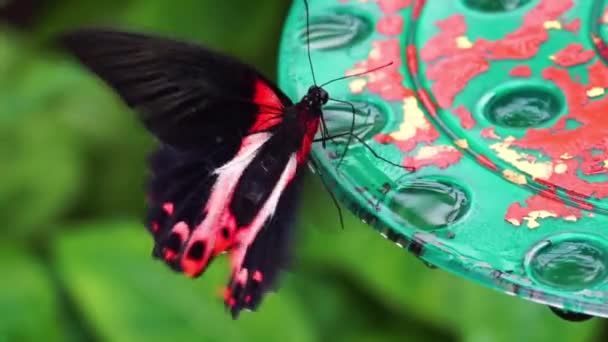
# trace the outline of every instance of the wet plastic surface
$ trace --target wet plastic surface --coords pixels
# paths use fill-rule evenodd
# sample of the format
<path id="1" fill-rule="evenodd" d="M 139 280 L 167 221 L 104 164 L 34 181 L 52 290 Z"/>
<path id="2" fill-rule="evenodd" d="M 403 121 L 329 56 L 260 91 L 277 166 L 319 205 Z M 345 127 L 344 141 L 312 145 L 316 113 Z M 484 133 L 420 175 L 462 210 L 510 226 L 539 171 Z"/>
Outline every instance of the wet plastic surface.
<path id="1" fill-rule="evenodd" d="M 607 56 L 608 22 L 607 2 L 599 0 L 377 0 L 310 0 L 312 55 L 318 82 L 353 74 L 393 61 L 393 65 L 367 75 L 333 83 L 326 87 L 331 97 L 356 103 L 355 132 L 364 142 L 353 140 L 340 167 L 336 167 L 349 137 L 328 141 L 324 150 L 319 142 L 312 150 L 323 177 L 358 216 L 388 237 L 429 263 L 495 289 L 572 312 L 608 317 L 608 97 L 608 67 L 600 56 Z M 279 84 L 292 98 L 299 99 L 313 82 L 306 54 L 305 13 L 303 1 L 295 1 L 285 28 L 281 46 Z M 351 107 L 330 102 L 324 111 L 331 135 L 350 131 L 352 115 Z M 417 169 L 412 173 L 374 157 L 365 144 L 385 159 Z"/>

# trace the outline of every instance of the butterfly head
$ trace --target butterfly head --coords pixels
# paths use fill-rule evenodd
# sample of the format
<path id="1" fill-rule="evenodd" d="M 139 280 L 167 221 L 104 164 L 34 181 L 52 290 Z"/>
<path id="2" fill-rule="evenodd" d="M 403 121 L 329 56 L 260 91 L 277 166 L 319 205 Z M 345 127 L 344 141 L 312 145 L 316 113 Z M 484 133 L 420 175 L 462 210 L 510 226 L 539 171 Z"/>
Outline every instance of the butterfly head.
<path id="1" fill-rule="evenodd" d="M 309 109 L 312 109 L 315 113 L 314 109 L 320 111 L 323 105 L 324 105 L 328 102 L 329 98 L 328 92 L 321 87 L 314 85 L 308 89 L 308 93 L 303 97 L 301 102 Z"/>

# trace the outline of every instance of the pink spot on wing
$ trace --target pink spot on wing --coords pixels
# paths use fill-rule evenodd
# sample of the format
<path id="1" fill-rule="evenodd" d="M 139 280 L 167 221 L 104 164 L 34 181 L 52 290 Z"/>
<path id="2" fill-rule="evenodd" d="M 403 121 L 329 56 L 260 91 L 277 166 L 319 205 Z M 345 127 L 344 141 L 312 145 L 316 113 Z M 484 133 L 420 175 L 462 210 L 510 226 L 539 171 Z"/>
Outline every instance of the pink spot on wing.
<path id="1" fill-rule="evenodd" d="M 165 202 L 162 207 L 163 209 L 167 215 L 172 216 L 174 212 L 174 204 L 170 202 Z"/>
<path id="2" fill-rule="evenodd" d="M 247 282 L 248 270 L 244 268 L 237 273 L 236 280 L 239 284 L 243 285 Z"/>
<path id="3" fill-rule="evenodd" d="M 159 222 L 152 222 L 151 224 L 151 228 L 154 233 L 157 233 L 159 231 L 160 227 L 161 226 L 157 223 Z"/>
<path id="4" fill-rule="evenodd" d="M 263 280 L 263 276 L 261 272 L 259 271 L 255 271 L 253 275 L 252 279 L 257 282 L 262 282 Z"/>

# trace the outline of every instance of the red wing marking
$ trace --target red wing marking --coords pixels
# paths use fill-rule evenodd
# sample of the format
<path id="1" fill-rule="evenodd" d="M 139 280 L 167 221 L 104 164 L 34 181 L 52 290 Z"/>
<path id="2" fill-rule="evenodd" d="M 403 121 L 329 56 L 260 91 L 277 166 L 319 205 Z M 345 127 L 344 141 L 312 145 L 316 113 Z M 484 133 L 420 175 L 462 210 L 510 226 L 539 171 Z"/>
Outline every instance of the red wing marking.
<path id="1" fill-rule="evenodd" d="M 245 137 L 237 155 L 229 162 L 214 171 L 218 176 L 206 205 L 202 209 L 205 214 L 204 219 L 195 227 L 187 240 L 182 237 L 181 241 L 184 246 L 180 262 L 182 270 L 185 274 L 194 277 L 200 275 L 213 257 L 231 246 L 232 242 L 223 237 L 228 235 L 228 239 L 235 235 L 233 233 L 236 229 L 236 220 L 228 209 L 234 193 L 235 188 L 243 172 L 250 164 L 263 144 L 271 137 L 271 133 L 259 133 Z M 173 233 L 179 228 L 179 224 L 173 228 Z M 227 235 L 224 228 L 228 230 Z"/>
<path id="2" fill-rule="evenodd" d="M 303 141 L 300 149 L 297 153 L 297 161 L 300 165 L 306 162 L 308 156 L 310 152 L 313 140 L 318 128 L 320 120 L 319 118 L 307 118 L 305 123 L 306 127 L 306 131 L 304 135 Z"/>
<path id="3" fill-rule="evenodd" d="M 277 95 L 266 82 L 260 79 L 257 79 L 254 85 L 255 89 L 253 98 L 253 102 L 259 105 L 259 112 L 257 113 L 256 120 L 249 132 L 250 133 L 263 132 L 280 123 L 282 119 L 283 110 L 284 106 Z"/>

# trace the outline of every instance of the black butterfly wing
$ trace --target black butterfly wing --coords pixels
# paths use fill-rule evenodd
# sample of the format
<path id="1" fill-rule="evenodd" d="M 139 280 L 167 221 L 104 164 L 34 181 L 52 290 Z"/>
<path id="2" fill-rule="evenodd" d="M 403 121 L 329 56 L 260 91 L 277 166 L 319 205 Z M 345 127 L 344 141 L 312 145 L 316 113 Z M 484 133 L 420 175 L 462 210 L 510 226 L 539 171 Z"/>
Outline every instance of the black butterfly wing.
<path id="1" fill-rule="evenodd" d="M 199 46 L 164 38 L 133 33 L 88 29 L 65 34 L 61 39 L 62 45 L 115 90 L 129 106 L 137 110 L 144 125 L 163 142 L 184 149 L 223 144 L 238 145 L 243 137 L 256 128 L 266 128 L 278 123 L 283 108 L 294 104 L 278 88 L 251 67 L 232 58 Z"/>
<path id="2" fill-rule="evenodd" d="M 302 177 L 298 174 L 285 189 L 277 206 L 274 216 L 267 221 L 249 246 L 236 246 L 231 253 L 233 264 L 233 273 L 224 298 L 226 307 L 230 310 L 233 317 L 237 318 L 242 309 L 256 310 L 266 292 L 274 290 L 280 271 L 288 268 L 291 260 L 290 254 L 293 236 L 293 228 L 302 181 Z M 238 248 L 243 248 L 244 258 L 240 264 L 235 260 L 241 252 Z"/>
<path id="3" fill-rule="evenodd" d="M 262 159 L 253 158 L 242 174 L 251 175 L 239 180 L 222 177 L 223 168 L 239 168 L 236 158 L 243 158 L 242 151 L 246 140 L 274 130 L 281 126 L 284 109 L 293 103 L 275 86 L 252 68 L 233 59 L 197 46 L 166 39 L 130 33 L 96 30 L 83 30 L 63 36 L 63 45 L 117 92 L 128 105 L 137 111 L 142 122 L 160 140 L 161 145 L 149 160 L 151 174 L 148 184 L 149 211 L 146 222 L 155 239 L 154 255 L 163 259 L 176 270 L 195 276 L 200 275 L 212 259 L 221 252 L 233 249 L 233 277 L 229 285 L 232 295 L 226 299 L 235 317 L 242 308 L 255 308 L 263 295 L 274 283 L 279 270 L 285 265 L 289 248 L 288 239 L 298 191 L 299 177 L 290 178 L 281 188 L 271 183 L 286 172 L 289 157 L 291 176 L 296 173 L 294 149 L 266 149 Z M 206 207 L 226 190 L 216 186 L 220 180 L 225 184 L 238 184 L 232 203 L 223 204 L 222 210 L 234 216 L 234 222 L 245 221 L 246 211 L 259 210 L 268 196 L 280 195 L 273 211 L 265 209 L 269 219 L 255 229 L 255 234 L 242 227 L 217 227 L 201 232 L 208 213 Z M 256 169 L 268 169 L 259 163 L 278 158 L 283 160 L 279 167 L 262 175 L 268 179 L 253 197 L 258 198 L 247 208 L 239 203 L 250 194 Z M 239 229 L 250 238 L 246 241 L 236 238 Z M 243 282 L 242 270 L 252 270 Z M 192 240 L 203 235 L 206 240 Z M 277 146 L 282 142 L 276 137 Z"/>

